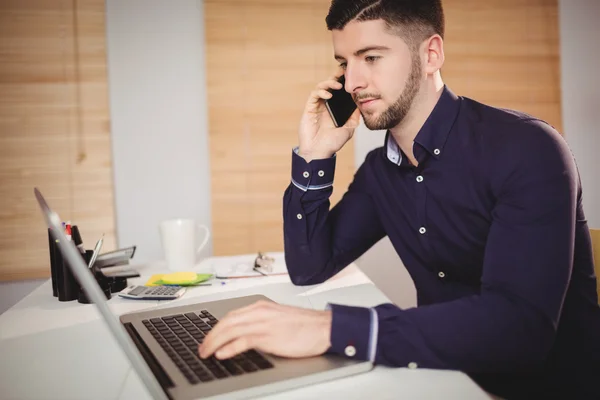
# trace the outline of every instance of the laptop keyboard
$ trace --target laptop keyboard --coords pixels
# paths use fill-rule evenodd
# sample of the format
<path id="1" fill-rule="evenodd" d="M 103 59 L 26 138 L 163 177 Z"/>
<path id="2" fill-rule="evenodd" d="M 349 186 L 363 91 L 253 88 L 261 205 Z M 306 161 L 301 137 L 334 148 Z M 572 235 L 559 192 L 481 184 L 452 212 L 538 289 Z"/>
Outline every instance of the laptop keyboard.
<path id="1" fill-rule="evenodd" d="M 143 320 L 145 326 L 170 357 L 191 384 L 196 384 L 262 370 L 273 368 L 273 364 L 257 352 L 251 350 L 226 360 L 219 360 L 212 356 L 206 359 L 201 359 L 198 354 L 198 346 L 218 320 L 205 309 L 198 313 L 187 313 Z"/>

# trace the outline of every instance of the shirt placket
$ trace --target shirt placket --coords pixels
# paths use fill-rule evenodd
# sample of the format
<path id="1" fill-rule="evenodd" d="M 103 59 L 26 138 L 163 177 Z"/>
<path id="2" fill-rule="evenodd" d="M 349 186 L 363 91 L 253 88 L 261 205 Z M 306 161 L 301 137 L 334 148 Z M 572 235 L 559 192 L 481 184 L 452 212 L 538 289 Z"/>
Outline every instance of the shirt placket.
<path id="1" fill-rule="evenodd" d="M 421 157 L 416 156 L 419 161 L 419 166 L 414 169 L 415 193 L 417 216 L 419 227 L 419 238 L 425 252 L 424 258 L 427 260 L 427 263 L 440 280 L 446 280 L 446 272 L 439 269 L 433 261 L 435 258 L 430 231 L 431 227 L 431 221 L 428 221 L 427 214 L 427 172 L 428 168 L 426 167 L 430 162 L 435 161 L 422 150 Z"/>

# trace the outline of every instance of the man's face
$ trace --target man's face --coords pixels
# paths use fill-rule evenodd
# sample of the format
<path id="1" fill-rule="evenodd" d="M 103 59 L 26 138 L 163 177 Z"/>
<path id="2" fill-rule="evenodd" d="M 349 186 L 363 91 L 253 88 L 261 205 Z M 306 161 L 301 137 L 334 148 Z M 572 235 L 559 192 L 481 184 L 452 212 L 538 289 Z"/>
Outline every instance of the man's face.
<path id="1" fill-rule="evenodd" d="M 359 108 L 366 126 L 372 130 L 391 129 L 400 123 L 406 116 L 420 87 L 423 76 L 420 59 L 418 53 L 411 54 L 411 50 L 405 41 L 388 30 L 383 20 L 361 22 L 351 21 L 341 30 L 332 30 L 334 51 L 336 59 L 345 70 L 345 90 L 352 94 Z"/>

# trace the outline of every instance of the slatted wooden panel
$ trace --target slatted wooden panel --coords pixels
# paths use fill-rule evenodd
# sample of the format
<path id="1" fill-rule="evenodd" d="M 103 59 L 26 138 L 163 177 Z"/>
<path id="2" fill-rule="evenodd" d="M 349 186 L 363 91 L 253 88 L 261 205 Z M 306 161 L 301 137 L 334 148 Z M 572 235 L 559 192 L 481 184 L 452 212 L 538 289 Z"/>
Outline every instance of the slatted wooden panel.
<path id="1" fill-rule="evenodd" d="M 112 176 L 106 70 L 104 4 L 103 0 L 3 0 L 0 6 L 0 280 L 48 277 L 49 273 L 47 231 L 33 194 L 33 186 L 39 187 L 51 205 L 66 220 L 71 220 L 80 226 L 85 245 L 91 249 L 101 234 L 105 233 L 105 250 L 115 248 Z"/>
<path id="2" fill-rule="evenodd" d="M 557 0 L 444 0 L 447 22 L 445 46 L 446 60 L 442 75 L 445 81 L 455 92 L 495 106 L 517 109 L 544 119 L 558 129 L 562 130 L 561 107 L 559 34 Z"/>
<path id="3" fill-rule="evenodd" d="M 282 210 L 283 193 L 290 180 L 291 152 L 297 141 L 298 124 L 306 100 L 314 85 L 334 73 L 336 63 L 331 54 L 330 34 L 323 26 L 328 3 L 313 0 L 299 1 L 207 0 L 205 4 L 207 53 L 207 69 L 212 190 L 212 216 L 214 236 L 214 253 L 220 255 L 262 251 L 277 251 L 283 249 Z M 332 202 L 336 202 L 346 189 L 354 170 L 352 143 L 338 154 L 336 176 Z"/>
<path id="4" fill-rule="evenodd" d="M 211 157 L 213 224 L 215 254 L 282 250 L 282 194 L 289 181 L 291 148 L 297 143 L 297 127 L 306 97 L 315 84 L 332 73 L 335 66 L 330 35 L 324 23 L 330 0 L 207 0 L 205 4 L 209 114 L 209 130 Z M 518 109 L 542 117 L 561 130 L 557 0 L 444 0 L 448 30 L 445 43 L 446 60 L 442 76 L 455 93 L 497 106 Z M 353 175 L 353 145 L 351 141 L 339 155 L 332 204 L 339 200 Z"/>

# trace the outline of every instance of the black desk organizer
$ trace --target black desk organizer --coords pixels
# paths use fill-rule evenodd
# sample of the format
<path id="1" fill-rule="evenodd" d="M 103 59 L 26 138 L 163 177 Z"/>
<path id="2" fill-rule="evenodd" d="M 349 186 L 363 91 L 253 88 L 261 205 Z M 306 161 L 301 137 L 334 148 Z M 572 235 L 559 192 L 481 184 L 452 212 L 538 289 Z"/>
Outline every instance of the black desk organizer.
<path id="1" fill-rule="evenodd" d="M 79 283 L 67 263 L 64 259 L 60 250 L 49 229 L 48 231 L 50 260 L 53 296 L 58 298 L 59 301 L 64 302 L 76 300 L 80 303 L 86 304 L 91 302 L 88 298 L 83 287 Z M 90 270 L 108 300 L 112 297 L 112 293 L 116 293 L 122 290 L 128 286 L 127 277 L 108 277 L 104 275 L 101 268 L 94 265 Z M 93 250 L 86 250 L 85 254 L 80 253 L 86 265 L 88 265 L 93 254 Z"/>

